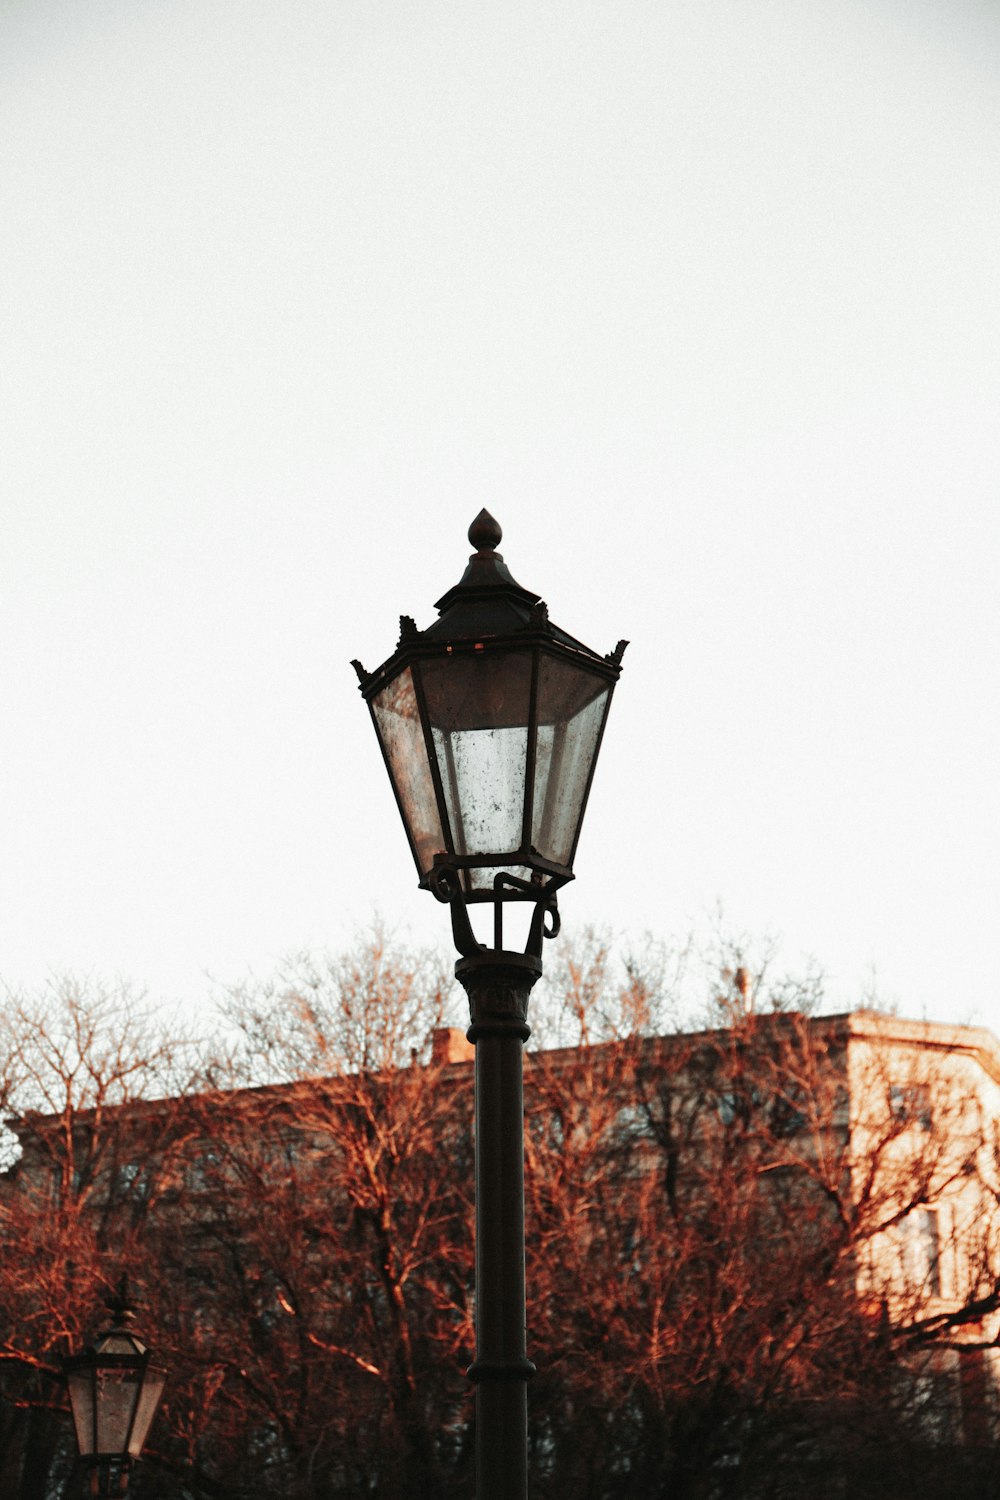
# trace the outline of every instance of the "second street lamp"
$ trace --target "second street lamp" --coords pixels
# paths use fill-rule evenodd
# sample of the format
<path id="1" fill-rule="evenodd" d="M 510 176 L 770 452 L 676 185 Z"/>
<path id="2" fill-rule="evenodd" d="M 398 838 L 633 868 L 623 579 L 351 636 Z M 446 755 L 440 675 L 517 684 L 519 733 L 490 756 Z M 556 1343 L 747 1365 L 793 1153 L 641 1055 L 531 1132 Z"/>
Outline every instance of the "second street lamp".
<path id="1" fill-rule="evenodd" d="M 558 932 L 557 890 L 572 878 L 576 846 L 609 707 L 626 643 L 602 657 L 551 623 L 541 598 L 515 582 L 498 551 L 501 528 L 484 509 L 468 530 L 474 553 L 461 580 L 438 601 L 439 619 L 422 632 L 404 615 L 396 651 L 372 674 L 353 662 L 371 714 L 423 888 L 450 906 L 458 960 L 455 973 L 469 997 L 471 1023 L 467 1034 L 476 1047 L 476 1360 L 468 1372 L 477 1385 L 476 1460 L 478 1500 L 524 1500 L 527 1494 L 527 1380 L 534 1368 L 526 1356 L 524 1250 L 522 1045 L 531 1033 L 526 1020 L 530 990 L 542 973 L 542 941 Z M 504 948 L 504 908 L 513 901 L 533 906 L 525 951 Z M 467 907 L 484 901 L 493 904 L 493 946 L 477 942 Z"/>
<path id="2" fill-rule="evenodd" d="M 63 1360 L 80 1456 L 88 1471 L 88 1489 L 90 1496 L 125 1497 L 132 1465 L 141 1454 L 164 1389 L 166 1374 L 152 1352 L 130 1327 L 134 1317 L 123 1285 L 118 1295 L 107 1303 L 112 1322 L 89 1349 Z"/>

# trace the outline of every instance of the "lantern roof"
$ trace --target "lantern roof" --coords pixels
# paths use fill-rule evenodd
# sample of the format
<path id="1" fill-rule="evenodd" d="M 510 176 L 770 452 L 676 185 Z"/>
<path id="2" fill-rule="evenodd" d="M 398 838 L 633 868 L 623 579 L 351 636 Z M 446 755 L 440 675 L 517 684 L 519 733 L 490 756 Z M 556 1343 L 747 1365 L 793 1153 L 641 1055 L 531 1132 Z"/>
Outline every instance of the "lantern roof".
<path id="1" fill-rule="evenodd" d="M 546 606 L 539 595 L 525 588 L 514 579 L 497 548 L 502 538 L 502 529 L 494 517 L 484 507 L 469 527 L 468 538 L 475 550 L 460 581 L 445 593 L 436 603 L 440 618 L 417 636 L 423 641 L 438 642 L 519 634 L 528 631 L 541 633 L 573 649 L 595 655 L 588 648 L 549 621 Z"/>
<path id="2" fill-rule="evenodd" d="M 362 694 L 367 698 L 415 652 L 423 648 L 442 650 L 453 643 L 503 639 L 526 643 L 536 642 L 581 656 L 611 678 L 617 679 L 626 642 L 621 640 L 613 651 L 602 656 L 550 621 L 547 608 L 540 596 L 515 581 L 497 548 L 503 534 L 500 525 L 484 507 L 469 527 L 468 538 L 475 550 L 461 579 L 436 602 L 440 618 L 421 631 L 410 616 L 400 616 L 400 636 L 394 653 L 372 673 L 357 660 L 353 660 Z"/>
<path id="3" fill-rule="evenodd" d="M 94 1351 L 98 1356 L 113 1355 L 141 1356 L 147 1354 L 147 1346 L 132 1329 L 135 1318 L 135 1311 L 122 1291 L 104 1303 L 110 1314 L 110 1325 L 99 1333 L 95 1341 Z"/>
<path id="4" fill-rule="evenodd" d="M 135 1311 L 127 1292 L 126 1282 L 124 1276 L 117 1291 L 108 1298 L 104 1305 L 110 1315 L 107 1326 L 97 1334 L 92 1344 L 86 1347 L 82 1354 L 70 1357 L 66 1363 L 73 1364 L 111 1356 L 137 1360 L 154 1357 L 146 1342 L 134 1331 Z"/>

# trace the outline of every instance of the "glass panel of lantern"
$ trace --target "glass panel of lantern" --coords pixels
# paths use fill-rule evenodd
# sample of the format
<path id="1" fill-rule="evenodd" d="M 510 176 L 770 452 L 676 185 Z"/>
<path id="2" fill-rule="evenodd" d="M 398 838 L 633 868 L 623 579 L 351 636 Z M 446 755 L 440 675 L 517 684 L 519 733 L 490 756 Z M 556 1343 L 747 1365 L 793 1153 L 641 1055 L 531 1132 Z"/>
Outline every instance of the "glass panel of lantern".
<path id="1" fill-rule="evenodd" d="M 419 871 L 423 875 L 430 871 L 435 853 L 444 851 L 445 845 L 411 668 L 407 667 L 383 687 L 372 701 L 372 712 Z"/>
<path id="2" fill-rule="evenodd" d="M 166 1379 L 166 1372 L 151 1365 L 147 1365 L 138 1399 L 128 1450 L 132 1457 L 139 1457 L 145 1444 L 149 1430 L 161 1399 Z"/>
<path id="3" fill-rule="evenodd" d="M 76 1430 L 78 1449 L 81 1455 L 87 1456 L 95 1453 L 96 1436 L 94 1422 L 94 1368 L 92 1360 L 81 1366 L 68 1367 L 66 1375 L 72 1413 Z"/>
<path id="4" fill-rule="evenodd" d="M 531 843 L 542 858 L 564 866 L 571 865 L 612 684 L 606 678 L 562 658 L 542 654 L 539 667 L 536 758 Z"/>
<path id="5" fill-rule="evenodd" d="M 471 891 L 492 891 L 494 875 L 501 869 L 526 879 L 531 870 L 501 857 L 515 855 L 523 843 L 531 686 L 532 651 L 478 646 L 470 651 L 423 659 L 419 665 L 432 741 L 454 853 L 459 856 L 499 856 L 491 865 L 470 869 L 466 877 Z"/>
<path id="6" fill-rule="evenodd" d="M 131 1450 L 129 1445 L 133 1424 L 133 1417 L 141 1386 L 142 1366 L 133 1362 L 129 1365 L 108 1365 L 103 1363 L 103 1351 L 95 1370 L 95 1387 L 97 1454 L 122 1454 Z"/>

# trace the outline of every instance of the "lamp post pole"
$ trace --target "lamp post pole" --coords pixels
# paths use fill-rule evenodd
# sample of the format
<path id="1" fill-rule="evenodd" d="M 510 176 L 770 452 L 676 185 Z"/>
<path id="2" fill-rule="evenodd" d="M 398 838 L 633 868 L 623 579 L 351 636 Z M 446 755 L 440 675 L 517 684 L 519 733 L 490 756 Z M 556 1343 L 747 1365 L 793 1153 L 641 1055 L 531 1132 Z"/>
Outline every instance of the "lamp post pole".
<path id="1" fill-rule="evenodd" d="M 527 1500 L 527 1380 L 535 1370 L 526 1353 L 523 1109 L 523 1048 L 530 991 L 542 972 L 542 939 L 558 934 L 557 891 L 572 878 L 577 841 L 625 641 L 603 657 L 551 623 L 541 598 L 515 582 L 497 550 L 502 530 L 484 510 L 468 530 L 474 552 L 461 580 L 438 601 L 439 619 L 421 632 L 411 617 L 400 616 L 400 638 L 392 656 L 372 674 L 353 662 L 373 721 L 423 888 L 449 904 L 458 959 L 455 971 L 470 1000 L 469 1040 L 475 1045 L 476 1256 L 476 1358 L 468 1373 L 477 1387 L 476 1458 L 478 1500 Z M 529 903 L 533 912 L 524 952 L 504 948 L 503 913 L 510 902 Z M 493 946 L 477 941 L 468 911 L 475 903 L 493 903 Z"/>
<path id="2" fill-rule="evenodd" d="M 476 1385 L 476 1456 L 478 1500 L 527 1500 L 527 1381 L 535 1371 L 526 1354 L 525 1239 L 523 1147 L 523 1044 L 531 1033 L 526 1020 L 530 990 L 543 971 L 540 958 L 502 951 L 460 959 L 455 971 L 469 998 L 471 1022 L 467 1037 L 475 1044 L 476 1358 L 468 1373 Z"/>

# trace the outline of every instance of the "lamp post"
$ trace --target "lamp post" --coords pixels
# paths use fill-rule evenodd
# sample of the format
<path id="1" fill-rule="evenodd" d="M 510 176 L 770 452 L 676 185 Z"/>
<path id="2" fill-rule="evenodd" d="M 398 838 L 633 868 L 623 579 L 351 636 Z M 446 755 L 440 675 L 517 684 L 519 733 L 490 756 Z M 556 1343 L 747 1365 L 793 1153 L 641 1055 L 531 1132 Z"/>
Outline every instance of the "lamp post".
<path id="1" fill-rule="evenodd" d="M 128 1302 L 123 1281 L 119 1294 L 106 1304 L 111 1315 L 111 1324 L 88 1349 L 63 1361 L 80 1455 L 89 1472 L 88 1493 L 93 1497 L 123 1497 L 127 1492 L 131 1466 L 140 1456 L 164 1388 L 166 1372 L 155 1360 L 154 1354 L 130 1328 L 135 1315 Z"/>
<path id="2" fill-rule="evenodd" d="M 503 533 L 494 518 L 483 509 L 467 534 L 475 550 L 461 580 L 438 601 L 439 619 L 422 631 L 404 615 L 396 651 L 374 673 L 353 662 L 369 707 L 422 886 L 449 905 L 458 959 L 455 970 L 471 1005 L 468 1038 L 475 1046 L 476 1259 L 476 1358 L 468 1373 L 477 1388 L 476 1459 L 478 1500 L 524 1500 L 527 1494 L 527 1380 L 535 1369 L 526 1355 L 524 1244 L 522 1045 L 531 1033 L 526 1019 L 530 990 L 542 973 L 542 941 L 558 932 L 557 890 L 571 879 L 579 832 L 625 641 L 602 657 L 551 623 L 544 602 L 514 580 L 496 549 Z M 503 909 L 513 901 L 533 906 L 525 951 L 504 948 Z M 485 902 L 493 905 L 493 946 L 476 941 L 468 906 Z"/>

